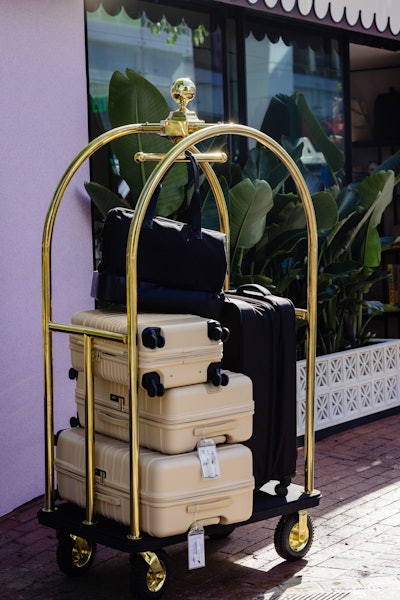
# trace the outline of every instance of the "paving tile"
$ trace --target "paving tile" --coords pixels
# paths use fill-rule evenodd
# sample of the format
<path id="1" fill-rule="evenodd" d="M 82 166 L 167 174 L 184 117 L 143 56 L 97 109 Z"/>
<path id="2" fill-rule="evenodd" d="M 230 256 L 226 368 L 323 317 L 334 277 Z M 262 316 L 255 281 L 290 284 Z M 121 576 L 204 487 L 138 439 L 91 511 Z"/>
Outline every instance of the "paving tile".
<path id="1" fill-rule="evenodd" d="M 399 600 L 400 581 L 400 415 L 394 415 L 327 438 L 316 443 L 315 484 L 322 494 L 321 504 L 310 511 L 315 527 L 314 542 L 307 556 L 300 561 L 286 562 L 277 555 L 273 541 L 274 532 L 278 518 L 237 528 L 227 540 L 206 541 L 206 568 L 188 572 L 186 543 L 166 548 L 170 558 L 169 587 L 162 598 L 167 600 L 291 600 Z M 130 565 L 128 555 L 103 546 L 99 547 L 95 563 L 85 577 L 71 579 L 61 574 L 57 567 L 55 532 L 37 523 L 36 513 L 43 505 L 43 498 L 37 498 L 0 519 L 0 600 L 104 600 L 126 600 L 134 598 L 129 586 Z M 296 481 L 302 486 L 304 453 L 300 448 Z"/>

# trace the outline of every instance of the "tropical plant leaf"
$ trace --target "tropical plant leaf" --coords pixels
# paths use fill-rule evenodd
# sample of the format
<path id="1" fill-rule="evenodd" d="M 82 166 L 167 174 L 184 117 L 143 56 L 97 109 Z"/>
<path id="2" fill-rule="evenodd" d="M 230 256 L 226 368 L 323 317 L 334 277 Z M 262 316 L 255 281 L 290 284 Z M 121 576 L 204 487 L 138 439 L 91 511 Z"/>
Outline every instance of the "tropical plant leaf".
<path id="1" fill-rule="evenodd" d="M 130 205 L 122 198 L 114 193 L 103 185 L 93 182 L 87 182 L 84 184 L 86 190 L 101 216 L 104 219 L 110 210 L 117 207 L 125 207 L 130 208 Z"/>
<path id="2" fill-rule="evenodd" d="M 328 166 L 332 172 L 332 174 L 338 173 L 344 167 L 345 161 L 344 156 L 340 149 L 331 141 L 325 133 L 320 124 L 313 114 L 303 94 L 300 93 L 296 95 L 296 100 L 298 108 L 303 119 L 311 133 L 313 139 L 317 147 L 323 154 Z"/>
<path id="3" fill-rule="evenodd" d="M 341 190 L 340 191 L 337 197 L 337 202 L 339 219 L 345 219 L 351 214 L 357 211 L 358 207 L 358 202 L 359 198 L 357 194 L 357 189 L 359 185 L 359 182 L 355 184 L 354 183 L 350 184 Z"/>
<path id="4" fill-rule="evenodd" d="M 280 161 L 272 150 L 262 146 L 257 146 L 250 150 L 243 172 L 243 178 L 247 177 L 252 180 L 259 179 L 263 179 L 268 182 L 275 193 L 279 190 L 290 175 L 288 170 L 284 164 Z M 302 151 L 301 145 L 296 147 L 290 145 L 286 150 L 295 163 L 299 161 Z"/>
<path id="5" fill-rule="evenodd" d="M 323 273 L 326 275 L 338 277 L 347 277 L 355 273 L 359 273 L 363 267 L 358 261 L 345 260 L 339 263 L 335 262 L 329 264 L 324 267 Z"/>
<path id="6" fill-rule="evenodd" d="M 277 195 L 274 200 L 274 218 L 280 212 L 279 218 L 281 231 L 302 229 L 307 227 L 306 218 L 303 204 L 301 200 L 297 195 L 292 194 L 290 195 Z M 321 232 L 330 229 L 336 225 L 338 218 L 337 203 L 330 192 L 320 192 L 311 196 L 313 204 L 317 225 L 317 229 Z"/>
<path id="7" fill-rule="evenodd" d="M 380 164 L 373 172 L 373 174 L 382 171 L 388 171 L 390 170 L 394 172 L 395 180 L 395 184 L 399 183 L 400 173 L 400 150 L 394 154 Z"/>
<path id="8" fill-rule="evenodd" d="M 250 179 L 246 179 L 229 190 L 231 233 L 231 255 L 234 256 L 238 248 L 245 249 L 252 248 L 262 237 L 265 227 L 267 214 L 271 209 L 273 205 L 272 190 L 268 183 L 262 180 L 257 180 L 253 183 Z"/>
<path id="9" fill-rule="evenodd" d="M 220 228 L 219 212 L 217 206 L 214 196 L 210 189 L 208 189 L 202 208 L 202 226 L 206 228 L 215 230 L 219 230 Z M 223 176 L 219 181 L 227 206 L 229 212 L 229 187 L 227 182 Z"/>
<path id="10" fill-rule="evenodd" d="M 394 184 L 394 173 L 391 171 L 379 171 L 369 176 L 361 182 L 357 189 L 357 193 L 359 197 L 359 205 L 367 209 L 374 203 L 374 209 L 371 216 L 370 223 L 370 227 L 377 227 L 381 220 L 383 212 L 392 201 Z"/>
<path id="11" fill-rule="evenodd" d="M 112 128 L 132 123 L 158 123 L 169 115 L 169 108 L 162 94 L 149 81 L 130 69 L 126 69 L 126 76 L 118 71 L 111 76 L 109 88 L 109 115 Z M 169 139 L 158 135 L 146 134 L 133 134 L 116 139 L 112 144 L 113 150 L 118 159 L 120 175 L 126 182 L 130 188 L 134 206 L 145 182 L 155 167 L 153 162 L 140 163 L 135 162 L 134 157 L 137 152 L 167 153 L 173 145 Z M 187 173 L 185 165 L 177 162 L 164 178 L 162 189 L 157 205 L 157 214 L 172 215 L 182 203 L 184 195 L 184 186 L 187 180 Z"/>

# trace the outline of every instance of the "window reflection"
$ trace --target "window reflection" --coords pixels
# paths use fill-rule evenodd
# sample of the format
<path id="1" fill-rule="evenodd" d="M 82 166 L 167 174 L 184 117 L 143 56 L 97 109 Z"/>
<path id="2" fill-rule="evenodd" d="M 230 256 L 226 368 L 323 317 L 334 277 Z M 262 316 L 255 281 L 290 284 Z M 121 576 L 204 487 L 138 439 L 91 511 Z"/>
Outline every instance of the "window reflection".
<path id="1" fill-rule="evenodd" d="M 221 46 L 219 29 L 210 33 L 208 15 L 198 15 L 197 19 L 187 18 L 193 27 L 188 26 L 185 19 L 185 11 L 165 7 L 165 13 L 162 18 L 154 22 L 151 18 L 152 13 L 150 3 L 143 2 L 141 14 L 136 18 L 131 18 L 123 7 L 117 15 L 111 16 L 101 6 L 94 12 L 87 12 L 89 89 L 92 111 L 98 113 L 105 129 L 110 128 L 107 112 L 108 106 L 108 87 L 112 74 L 116 71 L 125 72 L 128 67 L 151 81 L 164 96 L 171 107 L 170 85 L 176 78 L 184 76 L 195 80 L 197 88 L 197 97 L 191 105 L 191 109 L 196 111 L 205 121 L 214 122 L 223 119 L 222 83 L 221 60 L 217 60 L 216 53 Z"/>
<path id="2" fill-rule="evenodd" d="M 286 34 L 284 39 L 276 34 L 270 35 L 266 32 L 261 37 L 259 24 L 254 32 L 249 25 L 249 32 L 246 38 L 246 76 L 248 125 L 260 129 L 267 108 L 272 98 L 278 94 L 292 95 L 294 92 L 303 93 L 311 109 L 325 131 L 338 146 L 343 147 L 343 105 L 341 60 L 339 55 L 337 41 L 310 37 L 305 40 Z"/>

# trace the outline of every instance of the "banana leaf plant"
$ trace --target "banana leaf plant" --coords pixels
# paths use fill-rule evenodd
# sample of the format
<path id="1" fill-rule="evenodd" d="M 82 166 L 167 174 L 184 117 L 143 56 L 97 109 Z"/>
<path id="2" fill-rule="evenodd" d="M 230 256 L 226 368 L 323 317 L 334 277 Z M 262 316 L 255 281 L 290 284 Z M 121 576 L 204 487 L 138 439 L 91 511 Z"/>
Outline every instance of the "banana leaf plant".
<path id="1" fill-rule="evenodd" d="M 318 271 L 318 311 L 317 342 L 319 355 L 365 344 L 370 337 L 362 311 L 365 295 L 376 281 L 387 276 L 380 268 L 381 250 L 378 228 L 384 210 L 392 200 L 393 189 L 400 178 L 400 153 L 395 154 L 363 181 L 342 187 L 344 155 L 325 134 L 309 108 L 303 94 L 291 96 L 278 95 L 279 102 L 290 107 L 293 122 L 297 124 L 299 136 L 304 130 L 323 154 L 329 174 L 329 185 L 302 163 L 302 143 L 298 144 L 296 135 L 287 135 L 287 123 L 273 123 L 274 135 L 268 130 L 268 118 L 264 119 L 262 130 L 279 141 L 298 165 L 310 191 L 315 211 L 319 238 Z M 307 230 L 302 202 L 293 187 L 288 171 L 270 150 L 258 144 L 249 152 L 244 168 L 232 162 L 214 166 L 227 202 L 230 221 L 230 274 L 232 287 L 247 282 L 261 283 L 278 294 L 290 297 L 296 306 L 306 306 Z M 111 207 L 126 204 L 134 208 L 143 184 L 154 166 L 147 163 L 135 163 L 134 156 L 137 151 L 166 152 L 173 143 L 168 139 L 146 134 L 121 138 L 112 144 L 113 157 L 119 166 L 119 176 L 126 182 L 129 192 L 125 197 L 94 182 L 86 183 L 86 188 L 96 208 L 97 218 L 101 221 Z M 169 114 L 170 109 L 158 90 L 147 80 L 128 68 L 125 74 L 114 72 L 109 85 L 109 116 L 112 127 L 135 122 L 159 122 Z M 185 220 L 187 191 L 190 183 L 185 165 L 177 163 L 166 175 L 157 205 L 157 214 Z M 218 228 L 218 214 L 207 181 L 202 178 L 202 223 L 204 227 Z M 304 346 L 305 328 L 299 328 L 299 358 Z M 217 138 L 215 143 L 222 147 L 226 140 Z M 374 303 L 374 313 L 383 307 L 378 303 Z"/>

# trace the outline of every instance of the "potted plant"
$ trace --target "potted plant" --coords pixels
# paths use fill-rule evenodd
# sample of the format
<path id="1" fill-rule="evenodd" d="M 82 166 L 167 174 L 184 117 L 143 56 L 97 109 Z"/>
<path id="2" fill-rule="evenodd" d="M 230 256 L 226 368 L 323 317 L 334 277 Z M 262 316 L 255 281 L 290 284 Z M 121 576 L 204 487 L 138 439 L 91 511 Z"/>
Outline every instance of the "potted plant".
<path id="1" fill-rule="evenodd" d="M 345 157 L 323 131 L 301 94 L 291 96 L 278 95 L 275 100 L 291 112 L 290 122 L 295 124 L 289 132 L 286 120 L 273 119 L 274 127 L 272 135 L 278 138 L 300 167 L 312 195 L 319 235 L 318 296 L 318 354 L 325 354 L 365 344 L 371 338 L 362 311 L 366 304 L 364 297 L 374 283 L 387 275 L 380 270 L 381 250 L 378 228 L 383 212 L 390 202 L 400 173 L 400 153 L 395 154 L 361 182 L 341 186 L 341 173 Z M 304 211 L 299 197 L 290 188 L 289 174 L 270 150 L 258 146 L 250 151 L 244 168 L 232 163 L 215 166 L 226 197 L 230 216 L 231 238 L 231 282 L 232 286 L 251 281 L 261 283 L 273 289 L 275 293 L 288 296 L 301 308 L 306 302 L 305 254 L 306 230 Z M 112 151 L 119 166 L 119 174 L 127 184 L 130 193 L 125 198 L 96 183 L 89 183 L 85 186 L 97 209 L 100 222 L 111 207 L 124 204 L 134 207 L 143 184 L 154 165 L 146 163 L 134 163 L 133 156 L 139 150 L 165 152 L 173 145 L 170 140 L 158 136 L 135 135 L 116 140 L 112 145 Z M 116 71 L 111 78 L 109 90 L 109 117 L 113 128 L 131 122 L 158 122 L 168 114 L 169 107 L 162 95 L 152 84 L 132 70 L 126 70 L 126 76 Z M 160 215 L 181 218 L 185 211 L 184 190 L 187 179 L 185 166 L 178 163 L 165 179 L 156 210 Z M 308 134 L 306 145 L 311 138 L 318 145 L 325 170 L 324 178 L 308 170 L 302 135 L 305 129 Z M 203 223 L 208 227 L 218 227 L 217 214 L 204 180 Z M 262 129 L 270 134 L 268 125 L 268 108 Z M 303 333 L 300 328 L 299 349 L 301 355 Z M 383 308 L 378 304 L 370 304 L 376 310 Z"/>

